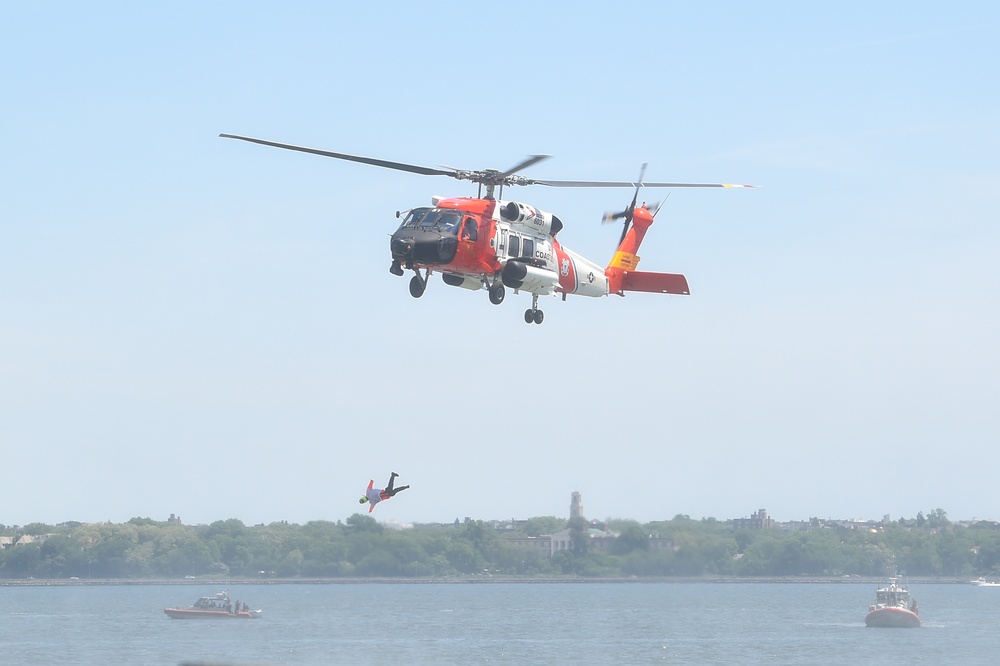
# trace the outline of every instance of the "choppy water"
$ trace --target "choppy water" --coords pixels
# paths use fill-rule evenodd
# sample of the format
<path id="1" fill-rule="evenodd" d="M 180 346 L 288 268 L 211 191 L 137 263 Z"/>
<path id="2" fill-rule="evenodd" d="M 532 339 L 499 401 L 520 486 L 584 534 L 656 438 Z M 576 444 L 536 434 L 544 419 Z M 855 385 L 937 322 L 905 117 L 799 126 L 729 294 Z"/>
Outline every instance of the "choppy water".
<path id="1" fill-rule="evenodd" d="M 339 585 L 272 585 L 233 587 L 230 595 L 266 612 L 261 620 L 181 621 L 166 618 L 163 607 L 191 604 L 197 596 L 215 594 L 221 586 L 150 586 L 0 587 L 0 664 L 177 664 L 205 662 L 242 665 L 401 664 L 797 664 L 995 664 L 1000 657 L 1000 588 L 979 588 L 969 585 L 922 585 L 909 588 L 921 605 L 922 629 L 866 629 L 863 620 L 875 586 L 863 584 L 673 584 L 669 583 L 493 584 L 371 584 Z"/>

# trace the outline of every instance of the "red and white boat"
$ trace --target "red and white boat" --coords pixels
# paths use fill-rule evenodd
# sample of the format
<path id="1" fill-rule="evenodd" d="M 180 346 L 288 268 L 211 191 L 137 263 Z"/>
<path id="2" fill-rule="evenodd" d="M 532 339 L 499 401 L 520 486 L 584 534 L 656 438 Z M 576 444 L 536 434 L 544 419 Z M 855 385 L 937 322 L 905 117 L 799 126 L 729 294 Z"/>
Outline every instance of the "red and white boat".
<path id="1" fill-rule="evenodd" d="M 185 608 L 165 608 L 164 613 L 173 619 L 255 619 L 261 617 L 263 610 L 251 610 L 247 604 L 238 601 L 234 604 L 231 600 L 227 590 L 210 597 L 200 597 L 192 606 Z"/>
<path id="2" fill-rule="evenodd" d="M 876 589 L 876 603 L 869 605 L 869 611 L 865 619 L 866 626 L 884 628 L 909 628 L 921 626 L 918 605 L 915 599 L 911 599 L 907 589 L 900 585 L 897 578 L 891 577 L 887 586 Z"/>

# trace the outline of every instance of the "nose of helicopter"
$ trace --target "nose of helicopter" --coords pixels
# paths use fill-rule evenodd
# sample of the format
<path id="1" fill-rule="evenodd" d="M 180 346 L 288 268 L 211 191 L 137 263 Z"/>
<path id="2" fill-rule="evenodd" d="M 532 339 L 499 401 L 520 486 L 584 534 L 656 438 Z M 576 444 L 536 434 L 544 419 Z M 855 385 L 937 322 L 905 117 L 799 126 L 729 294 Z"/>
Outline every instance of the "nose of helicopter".
<path id="1" fill-rule="evenodd" d="M 406 238 L 398 238 L 394 235 L 390 242 L 390 247 L 391 253 L 394 259 L 407 260 L 412 260 L 413 246 L 412 239 Z"/>
<path id="2" fill-rule="evenodd" d="M 454 259 L 458 244 L 458 239 L 453 235 L 417 230 L 399 230 L 391 236 L 390 249 L 393 259 L 404 265 L 417 264 L 448 264 Z"/>

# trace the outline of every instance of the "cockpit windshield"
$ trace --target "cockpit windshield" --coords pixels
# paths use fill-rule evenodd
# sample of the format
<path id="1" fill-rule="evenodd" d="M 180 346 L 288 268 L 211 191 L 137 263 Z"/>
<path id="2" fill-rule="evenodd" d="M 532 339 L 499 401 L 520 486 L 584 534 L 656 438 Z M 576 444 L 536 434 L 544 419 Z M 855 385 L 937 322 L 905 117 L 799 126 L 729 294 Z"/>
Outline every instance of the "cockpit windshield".
<path id="1" fill-rule="evenodd" d="M 443 233 L 457 234 L 462 218 L 462 213 L 459 211 L 425 207 L 411 210 L 402 223 L 401 228 L 417 228 L 423 230 L 436 230 Z"/>

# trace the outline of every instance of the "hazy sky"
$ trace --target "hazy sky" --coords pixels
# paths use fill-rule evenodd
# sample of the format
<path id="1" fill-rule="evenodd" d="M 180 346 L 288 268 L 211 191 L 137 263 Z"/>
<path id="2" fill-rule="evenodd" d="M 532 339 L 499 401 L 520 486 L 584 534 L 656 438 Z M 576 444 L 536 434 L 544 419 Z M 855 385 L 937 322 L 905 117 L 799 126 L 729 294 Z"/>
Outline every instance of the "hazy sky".
<path id="1" fill-rule="evenodd" d="M 374 518 L 400 523 L 568 515 L 571 491 L 581 491 L 588 518 L 742 517 L 764 506 L 775 519 L 908 517 L 942 507 L 952 519 L 1000 518 L 1000 407 L 1000 84 L 1000 4 L 982 3 L 512 3 L 5 3 L 0 40 L 0 523 L 165 519 L 173 512 L 192 524 L 237 517 L 246 523 L 346 519 L 371 477 L 381 486 L 391 470 L 413 489 L 376 508 Z M 534 178 L 630 180 L 646 161 L 648 180 L 754 183 L 758 190 L 673 190 L 640 252 L 643 270 L 685 273 L 693 295 L 543 299 L 544 325 L 525 325 L 526 293 L 493 307 L 486 294 L 448 287 L 435 276 L 419 301 L 388 270 L 395 211 L 429 203 L 431 195 L 474 196 L 476 186 L 217 138 L 221 131 L 423 165 L 505 169 L 536 152 L 554 156 L 524 173 Z M 610 260 L 620 230 L 600 225 L 601 214 L 628 204 L 627 190 L 579 191 L 533 187 L 504 191 L 563 219 L 562 243 L 601 264 Z"/>

